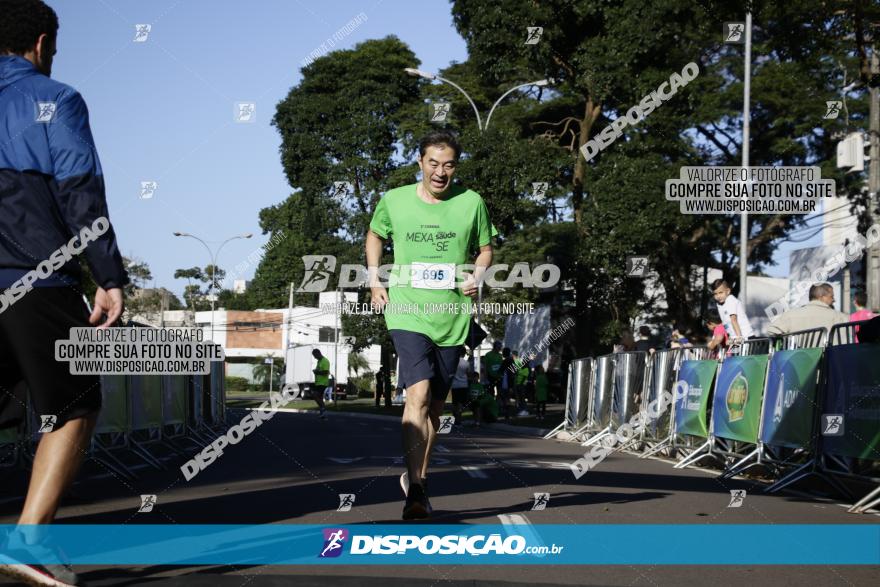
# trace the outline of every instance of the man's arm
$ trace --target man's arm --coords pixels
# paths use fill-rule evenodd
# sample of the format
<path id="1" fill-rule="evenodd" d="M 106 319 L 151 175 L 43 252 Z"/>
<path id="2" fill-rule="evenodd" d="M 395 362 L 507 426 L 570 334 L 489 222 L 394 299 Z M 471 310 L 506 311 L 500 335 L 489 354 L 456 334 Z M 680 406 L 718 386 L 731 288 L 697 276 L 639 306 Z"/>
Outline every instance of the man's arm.
<path id="1" fill-rule="evenodd" d="M 767 331 L 768 335 L 774 335 L 776 336 L 785 334 L 790 331 L 787 325 L 788 320 L 784 313 L 768 326 Z"/>
<path id="2" fill-rule="evenodd" d="M 478 292 L 478 286 L 482 281 L 486 271 L 492 261 L 493 255 L 493 250 L 491 244 L 487 244 L 480 247 L 479 253 L 474 263 L 475 267 L 473 276 L 466 279 L 462 285 L 462 290 L 464 294 L 470 297 L 476 296 Z"/>
<path id="3" fill-rule="evenodd" d="M 105 194 L 104 179 L 90 129 L 87 106 L 81 96 L 73 90 L 68 90 L 59 101 L 55 117 L 47 127 L 54 178 L 58 187 L 55 199 L 63 220 L 71 234 L 78 235 L 85 228 L 105 228 L 85 249 L 86 259 L 99 288 L 95 297 L 94 309 L 89 319 L 92 324 L 97 324 L 105 312 L 108 318 L 100 327 L 105 328 L 117 320 L 122 313 L 124 304 L 121 288 L 129 282 L 116 241 L 116 236 L 110 223 Z M 105 218 L 104 223 L 95 221 L 100 218 Z"/>
<path id="4" fill-rule="evenodd" d="M 378 274 L 378 269 L 381 258 L 385 240 L 371 230 L 368 230 L 365 244 L 367 262 L 368 278 L 368 282 L 371 292 L 371 301 L 373 305 L 379 309 L 383 308 L 388 302 L 388 294 L 386 289 L 380 282 Z"/>

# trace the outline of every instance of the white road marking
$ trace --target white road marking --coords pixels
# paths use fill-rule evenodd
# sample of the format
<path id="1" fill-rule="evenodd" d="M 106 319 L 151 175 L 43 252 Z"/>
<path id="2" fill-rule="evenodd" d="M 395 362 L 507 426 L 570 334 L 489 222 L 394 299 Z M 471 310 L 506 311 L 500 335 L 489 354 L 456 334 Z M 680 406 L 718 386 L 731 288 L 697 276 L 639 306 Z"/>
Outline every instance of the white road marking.
<path id="1" fill-rule="evenodd" d="M 328 457 L 328 459 L 339 464 L 350 464 L 357 461 L 361 460 L 365 457 L 342 458 L 334 457 Z"/>
<path id="2" fill-rule="evenodd" d="M 435 449 L 439 452 L 446 453 L 452 452 L 448 448 L 443 445 L 435 445 Z"/>
<path id="3" fill-rule="evenodd" d="M 539 537 L 531 523 L 524 514 L 498 514 L 497 516 L 500 520 L 508 536 L 517 535 L 521 536 L 526 539 L 527 546 L 544 546 L 543 540 Z M 543 558 L 545 554 L 533 554 L 532 556 Z"/>
<path id="4" fill-rule="evenodd" d="M 461 469 L 468 473 L 469 477 L 476 478 L 487 479 L 488 477 L 485 471 L 481 468 L 474 466 L 462 465 Z"/>

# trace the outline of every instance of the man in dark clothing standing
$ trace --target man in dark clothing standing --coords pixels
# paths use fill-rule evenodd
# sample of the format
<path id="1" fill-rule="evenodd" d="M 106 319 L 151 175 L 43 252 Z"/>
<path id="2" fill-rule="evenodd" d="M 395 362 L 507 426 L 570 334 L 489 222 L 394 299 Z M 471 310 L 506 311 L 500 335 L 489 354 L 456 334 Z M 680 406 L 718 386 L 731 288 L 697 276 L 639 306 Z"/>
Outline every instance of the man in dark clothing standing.
<path id="1" fill-rule="evenodd" d="M 53 425 L 42 435 L 33 464 L 30 484 L 17 529 L 0 539 L 0 573 L 38 585 L 77 585 L 81 582 L 40 526 L 53 522 L 62 496 L 75 478 L 89 444 L 101 403 L 100 380 L 94 375 L 71 375 L 67 363 L 54 360 L 54 341 L 68 338 L 72 327 L 108 328 L 120 318 L 124 307 L 122 288 L 128 281 L 107 209 L 102 171 L 91 134 L 85 101 L 73 88 L 50 79 L 58 26 L 57 14 L 40 0 L 0 0 L 0 111 L 4 112 L 0 132 L 0 427 L 16 426 L 25 417 L 26 389 L 36 412 Z M 82 290 L 79 257 L 83 253 L 98 287 L 90 313 Z"/>

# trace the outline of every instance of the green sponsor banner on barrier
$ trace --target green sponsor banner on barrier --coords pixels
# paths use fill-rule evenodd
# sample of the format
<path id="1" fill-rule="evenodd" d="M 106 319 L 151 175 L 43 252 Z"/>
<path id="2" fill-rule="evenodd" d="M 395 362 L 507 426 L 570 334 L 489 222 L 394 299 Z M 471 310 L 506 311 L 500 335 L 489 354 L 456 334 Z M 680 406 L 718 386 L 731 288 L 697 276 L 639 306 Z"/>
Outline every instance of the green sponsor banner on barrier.
<path id="1" fill-rule="evenodd" d="M 708 438 L 707 409 L 710 395 L 718 364 L 716 360 L 689 360 L 683 362 L 679 374 L 679 381 L 687 384 L 687 394 L 675 402 L 675 429 L 676 433 Z M 676 383 L 675 390 L 680 386 Z"/>
<path id="2" fill-rule="evenodd" d="M 766 372 L 770 355 L 731 356 L 725 360 L 719 372 L 713 404 L 713 420 L 715 437 L 751 443 L 757 443 L 759 424 Z"/>
<path id="3" fill-rule="evenodd" d="M 817 380 L 823 349 L 819 348 L 778 351 L 771 357 L 764 400 L 767 407 L 764 411 L 761 439 L 766 444 L 796 448 L 811 446 L 813 427 L 817 405 Z"/>
<path id="4" fill-rule="evenodd" d="M 828 372 L 824 414 L 828 415 L 837 414 L 842 415 L 842 426 L 833 431 L 826 428 L 826 418 L 822 417 L 823 452 L 833 454 L 877 461 L 880 460 L 880 359 L 880 344 L 851 344 L 827 348 Z"/>

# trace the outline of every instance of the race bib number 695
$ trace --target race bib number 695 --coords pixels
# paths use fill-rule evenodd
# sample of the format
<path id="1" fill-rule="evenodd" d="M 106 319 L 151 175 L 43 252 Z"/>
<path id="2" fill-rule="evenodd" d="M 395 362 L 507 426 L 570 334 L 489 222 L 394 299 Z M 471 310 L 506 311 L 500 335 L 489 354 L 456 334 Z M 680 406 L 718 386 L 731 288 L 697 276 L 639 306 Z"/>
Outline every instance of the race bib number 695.
<path id="1" fill-rule="evenodd" d="M 416 262 L 411 264 L 411 285 L 413 288 L 426 289 L 455 289 L 455 264 L 451 263 L 420 263 Z"/>

